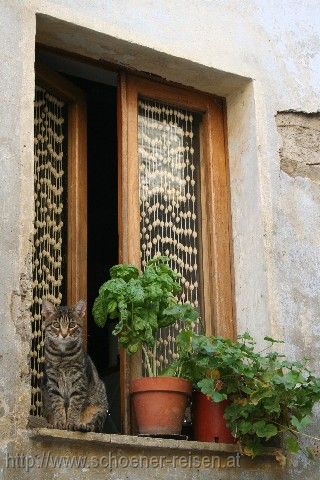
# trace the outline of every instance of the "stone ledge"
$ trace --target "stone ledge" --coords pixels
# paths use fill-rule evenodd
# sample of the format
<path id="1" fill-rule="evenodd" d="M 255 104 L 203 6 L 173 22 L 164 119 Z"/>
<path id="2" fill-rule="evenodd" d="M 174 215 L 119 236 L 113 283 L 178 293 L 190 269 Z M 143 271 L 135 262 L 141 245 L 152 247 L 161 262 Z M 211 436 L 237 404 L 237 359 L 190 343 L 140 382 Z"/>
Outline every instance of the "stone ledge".
<path id="1" fill-rule="evenodd" d="M 27 431 L 30 438 L 36 440 L 40 439 L 61 442 L 86 443 L 95 444 L 99 444 L 117 447 L 140 448 L 154 449 L 195 452 L 213 452 L 222 454 L 241 453 L 238 445 L 195 441 L 167 439 L 135 436 L 113 434 L 91 433 L 85 433 L 45 428 L 35 428 Z M 278 448 L 270 447 L 266 447 L 262 456 L 275 457 L 281 450 Z"/>

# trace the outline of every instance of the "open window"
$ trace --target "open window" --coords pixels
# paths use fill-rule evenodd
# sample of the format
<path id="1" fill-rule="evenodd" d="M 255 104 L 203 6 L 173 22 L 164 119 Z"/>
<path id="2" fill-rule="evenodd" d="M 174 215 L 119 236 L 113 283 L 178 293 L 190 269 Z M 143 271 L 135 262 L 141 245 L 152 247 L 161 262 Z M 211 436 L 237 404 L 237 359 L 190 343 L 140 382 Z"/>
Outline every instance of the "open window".
<path id="1" fill-rule="evenodd" d="M 181 300 L 192 304 L 199 309 L 200 321 L 194 328 L 212 334 L 233 337 L 233 311 L 228 168 L 225 149 L 224 118 L 223 100 L 212 96 L 126 74 L 120 76 L 119 96 L 119 192 L 119 205 L 120 257 L 121 261 L 143 266 L 152 257 L 159 254 L 169 256 L 171 267 L 180 273 L 182 286 Z M 143 374 L 144 367 L 138 354 L 129 359 L 123 353 L 121 362 L 123 390 L 122 416 L 126 431 L 130 432 L 130 413 L 128 391 L 128 381 Z M 157 351 L 157 363 L 160 370 L 175 356 L 175 339 L 180 327 L 176 325 L 160 332 Z"/>
<path id="2" fill-rule="evenodd" d="M 88 350 L 105 382 L 112 405 L 110 431 L 132 432 L 128 386 L 131 379 L 143 374 L 144 366 L 138 354 L 128 359 L 123 351 L 119 352 L 116 340 L 111 334 L 112 325 L 103 331 L 94 325 L 91 308 L 101 283 L 106 280 L 111 265 L 120 262 L 134 263 L 142 268 L 150 258 L 159 254 L 169 256 L 171 266 L 181 274 L 182 292 L 181 301 L 190 303 L 199 309 L 200 319 L 194 329 L 226 336 L 233 337 L 233 303 L 228 168 L 225 150 L 224 104 L 222 99 L 181 87 L 153 81 L 124 72 L 98 73 L 87 76 L 92 66 L 74 71 L 65 56 L 63 62 L 54 64 L 58 72 L 50 72 L 45 68 L 37 69 L 35 107 L 35 192 L 34 283 L 32 367 L 32 414 L 41 415 L 40 381 L 43 356 L 43 332 L 41 326 L 41 298 L 46 295 L 58 302 L 74 303 L 81 298 L 88 298 L 88 320 L 86 334 Z M 180 327 L 176 325 L 160 332 L 156 354 L 158 369 L 162 369 L 176 354 L 175 339 Z M 50 192 L 50 203 L 45 206 Z"/>
<path id="3" fill-rule="evenodd" d="M 83 91 L 61 76 L 43 66 L 36 65 L 36 77 L 34 111 L 34 193 L 35 207 L 33 253 L 32 345 L 31 354 L 31 373 L 32 383 L 31 414 L 40 415 L 42 405 L 41 401 L 40 382 L 43 374 L 42 369 L 44 358 L 43 347 L 44 334 L 41 315 L 42 299 L 47 298 L 55 304 L 65 303 L 74 304 L 78 298 L 87 298 L 87 154 L 86 99 Z"/>

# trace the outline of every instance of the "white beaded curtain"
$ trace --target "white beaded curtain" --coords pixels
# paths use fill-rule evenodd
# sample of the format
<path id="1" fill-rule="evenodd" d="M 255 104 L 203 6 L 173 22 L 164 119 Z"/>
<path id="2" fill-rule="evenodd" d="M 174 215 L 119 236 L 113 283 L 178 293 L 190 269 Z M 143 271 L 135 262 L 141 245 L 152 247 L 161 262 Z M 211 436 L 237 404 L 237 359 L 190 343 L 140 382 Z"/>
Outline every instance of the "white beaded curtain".
<path id="1" fill-rule="evenodd" d="M 140 239 L 142 268 L 146 265 L 147 261 L 156 255 L 165 255 L 170 258 L 170 267 L 180 274 L 180 281 L 182 289 L 179 300 L 183 303 L 189 303 L 197 308 L 201 317 L 199 230 L 200 195 L 199 172 L 199 126 L 200 116 L 191 112 L 141 97 L 138 106 L 138 149 L 140 176 Z M 182 326 L 177 324 L 161 330 L 157 341 L 156 360 L 158 370 L 165 368 L 176 355 L 175 339 Z M 194 328 L 199 331 L 199 319 Z"/>
<path id="2" fill-rule="evenodd" d="M 64 193 L 65 176 L 64 137 L 65 110 L 63 102 L 39 86 L 36 85 L 34 107 L 34 197 L 35 205 L 33 251 L 32 261 L 33 271 L 33 301 L 31 309 L 32 317 L 31 374 L 31 415 L 41 415 L 42 407 L 40 384 L 43 374 L 44 350 L 44 332 L 41 313 L 43 299 L 47 299 L 57 305 L 61 302 L 63 295 L 63 274 L 65 259 L 64 219 L 65 213 L 64 204 L 66 200 Z"/>

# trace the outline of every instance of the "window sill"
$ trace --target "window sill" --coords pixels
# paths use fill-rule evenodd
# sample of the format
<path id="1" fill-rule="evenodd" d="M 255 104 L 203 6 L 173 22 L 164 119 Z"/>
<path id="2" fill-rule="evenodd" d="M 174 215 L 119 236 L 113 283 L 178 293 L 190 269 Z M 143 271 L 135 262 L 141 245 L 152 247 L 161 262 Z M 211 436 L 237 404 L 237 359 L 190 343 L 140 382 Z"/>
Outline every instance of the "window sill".
<path id="1" fill-rule="evenodd" d="M 159 450 L 186 451 L 196 453 L 208 453 L 206 452 L 225 454 L 240 453 L 239 445 L 181 440 L 155 438 L 113 434 L 91 433 L 85 433 L 45 428 L 28 429 L 28 434 L 31 439 L 82 444 L 88 443 L 98 445 L 103 445 L 113 447 L 130 448 Z M 266 447 L 263 456 L 275 458 L 281 451 L 280 448 Z"/>

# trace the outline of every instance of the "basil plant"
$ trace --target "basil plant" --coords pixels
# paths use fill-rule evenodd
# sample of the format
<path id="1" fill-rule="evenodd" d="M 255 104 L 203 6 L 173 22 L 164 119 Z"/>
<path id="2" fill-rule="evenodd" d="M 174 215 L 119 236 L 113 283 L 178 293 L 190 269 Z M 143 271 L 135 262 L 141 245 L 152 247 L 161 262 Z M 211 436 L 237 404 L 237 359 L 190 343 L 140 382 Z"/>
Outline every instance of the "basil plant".
<path id="1" fill-rule="evenodd" d="M 119 319 L 112 333 L 118 337 L 120 345 L 124 347 L 130 355 L 142 350 L 147 368 L 148 376 L 156 376 L 157 371 L 155 356 L 158 329 L 182 322 L 189 325 L 198 318 L 198 312 L 189 304 L 178 304 L 178 296 L 181 291 L 181 287 L 178 280 L 179 275 L 169 267 L 167 257 L 158 256 L 150 260 L 142 273 L 136 266 L 128 264 L 121 264 L 113 266 L 110 270 L 111 279 L 107 281 L 100 287 L 98 296 L 95 300 L 93 307 L 93 317 L 98 326 L 103 327 L 109 319 Z M 153 355 L 149 352 L 153 349 Z"/>

